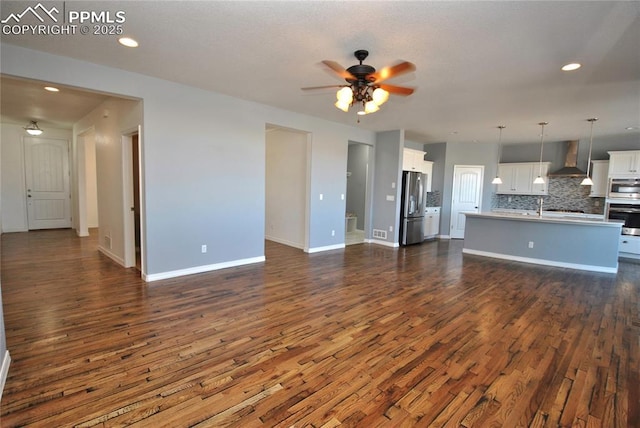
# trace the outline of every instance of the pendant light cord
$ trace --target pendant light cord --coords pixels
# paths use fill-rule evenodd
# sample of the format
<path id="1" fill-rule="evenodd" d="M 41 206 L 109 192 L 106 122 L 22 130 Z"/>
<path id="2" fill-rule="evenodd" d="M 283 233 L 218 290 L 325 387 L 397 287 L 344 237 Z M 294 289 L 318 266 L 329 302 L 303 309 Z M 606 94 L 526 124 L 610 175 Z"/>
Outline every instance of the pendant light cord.
<path id="1" fill-rule="evenodd" d="M 591 123 L 590 132 L 590 144 L 589 149 L 588 162 L 586 176 L 589 177 L 590 171 L 590 167 L 592 152 L 593 132 L 593 128 L 594 122 L 598 120 L 597 118 L 589 118 L 591 119 L 586 119 Z"/>
<path id="2" fill-rule="evenodd" d="M 539 170 L 539 177 L 541 177 L 542 171 L 543 148 L 544 140 L 544 127 L 549 123 L 547 122 L 540 122 L 539 125 L 541 125 L 541 143 L 540 147 L 541 147 L 540 151 Z"/>

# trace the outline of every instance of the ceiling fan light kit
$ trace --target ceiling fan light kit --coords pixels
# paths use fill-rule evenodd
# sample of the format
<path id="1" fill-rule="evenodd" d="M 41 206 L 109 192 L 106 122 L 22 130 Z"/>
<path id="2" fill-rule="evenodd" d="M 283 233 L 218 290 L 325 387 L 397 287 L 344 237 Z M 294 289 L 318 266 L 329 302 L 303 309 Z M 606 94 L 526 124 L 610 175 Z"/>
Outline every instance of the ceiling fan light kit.
<path id="1" fill-rule="evenodd" d="M 411 63 L 404 61 L 394 66 L 386 67 L 377 72 L 375 68 L 362 62 L 368 57 L 368 50 L 358 50 L 353 53 L 359 63 L 346 69 L 336 62 L 327 60 L 321 62 L 341 78 L 345 79 L 349 85 L 336 85 L 339 89 L 336 94 L 337 101 L 334 105 L 339 109 L 347 113 L 353 105 L 361 106 L 357 115 L 369 114 L 378 111 L 381 105 L 388 101 L 390 93 L 405 96 L 412 94 L 415 90 L 411 88 L 382 84 L 381 82 L 393 77 L 415 70 L 415 66 Z M 315 87 L 303 88 L 303 90 L 325 88 L 326 87 Z"/>

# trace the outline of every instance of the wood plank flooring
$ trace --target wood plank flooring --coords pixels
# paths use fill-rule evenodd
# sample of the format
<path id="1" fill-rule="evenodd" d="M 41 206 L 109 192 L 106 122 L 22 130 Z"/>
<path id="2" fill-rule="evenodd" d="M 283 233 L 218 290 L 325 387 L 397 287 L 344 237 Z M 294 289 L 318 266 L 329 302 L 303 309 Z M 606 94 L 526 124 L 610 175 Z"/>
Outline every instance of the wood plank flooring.
<path id="1" fill-rule="evenodd" d="M 97 252 L 94 238 L 76 238 L 71 230 L 6 234 L 2 236 L 2 290 L 8 347 L 13 358 L 0 409 L 2 427 L 320 427 L 640 427 L 640 264 L 622 263 L 618 275 L 600 274 L 506 262 L 461 254 L 462 241 L 436 241 L 397 250 L 365 243 L 330 252 L 313 254 L 267 242 L 265 263 L 145 284 L 134 270 L 124 270 Z"/>

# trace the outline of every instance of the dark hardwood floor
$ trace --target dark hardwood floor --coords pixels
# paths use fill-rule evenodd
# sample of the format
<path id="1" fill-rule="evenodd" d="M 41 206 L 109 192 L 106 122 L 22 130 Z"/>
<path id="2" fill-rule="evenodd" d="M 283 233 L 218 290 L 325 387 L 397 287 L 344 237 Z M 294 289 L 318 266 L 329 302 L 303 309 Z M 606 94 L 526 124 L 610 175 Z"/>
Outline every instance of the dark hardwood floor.
<path id="1" fill-rule="evenodd" d="M 640 427 L 640 264 L 622 263 L 617 276 L 522 264 L 461 255 L 462 241 L 437 241 L 400 249 L 364 244 L 312 255 L 267 241 L 265 263 L 145 284 L 135 269 L 123 269 L 97 252 L 94 238 L 77 238 L 70 229 L 2 235 L 2 287 L 7 343 L 13 359 L 1 404 L 1 426 L 80 427 L 134 426 L 149 427 L 381 427 L 523 427 Z"/>

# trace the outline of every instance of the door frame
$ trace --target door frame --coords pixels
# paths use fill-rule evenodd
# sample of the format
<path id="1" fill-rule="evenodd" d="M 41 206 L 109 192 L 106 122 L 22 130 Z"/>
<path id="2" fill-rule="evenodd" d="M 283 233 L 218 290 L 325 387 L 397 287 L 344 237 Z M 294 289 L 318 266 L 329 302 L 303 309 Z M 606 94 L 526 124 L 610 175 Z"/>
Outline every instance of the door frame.
<path id="1" fill-rule="evenodd" d="M 145 241 L 145 214 L 144 191 L 144 166 L 142 144 L 142 125 L 121 131 L 123 188 L 122 187 L 123 205 L 124 252 L 123 259 L 125 268 L 136 267 L 135 240 L 135 231 L 134 214 L 131 209 L 133 202 L 133 176 L 132 165 L 133 159 L 132 138 L 136 133 L 138 136 L 138 153 L 140 213 L 140 240 L 141 262 L 141 275 L 143 279 L 146 274 Z"/>
<path id="2" fill-rule="evenodd" d="M 349 140 L 348 145 L 354 145 L 365 146 L 368 148 L 367 157 L 367 164 L 365 168 L 365 178 L 363 222 L 364 234 L 364 238 L 363 242 L 367 242 L 368 239 L 371 239 L 371 226 L 370 226 L 373 208 L 372 203 L 372 194 L 373 176 L 375 148 L 374 144 L 364 143 L 354 140 Z M 348 192 L 345 188 L 345 209 L 348 199 Z M 348 151 L 347 154 L 347 174 L 348 172 Z M 348 180 L 348 176 L 347 178 L 345 186 L 347 186 Z M 346 221 L 345 223 L 345 230 L 346 228 Z M 346 235 L 346 229 L 345 231 L 345 237 Z"/>
<path id="3" fill-rule="evenodd" d="M 477 189 L 479 194 L 478 212 L 482 212 L 482 203 L 484 187 L 484 179 L 485 165 L 454 165 L 453 175 L 452 180 L 451 197 L 450 216 L 450 220 L 449 235 L 451 239 L 462 239 L 464 238 L 455 237 L 453 236 L 454 224 L 455 213 L 454 208 L 456 192 L 459 186 L 456 183 L 456 173 L 458 169 L 463 168 L 479 168 L 480 170 L 479 188 Z"/>
<path id="4" fill-rule="evenodd" d="M 75 196 L 74 209 L 77 215 L 76 228 L 76 234 L 80 237 L 84 237 L 89 236 L 88 218 L 87 211 L 87 193 L 86 189 L 87 175 L 86 152 L 87 148 L 85 142 L 88 135 L 92 133 L 94 137 L 94 144 L 92 148 L 95 152 L 95 126 L 91 126 L 82 130 L 75 135 L 76 146 L 74 151 L 76 159 L 75 160 Z"/>

